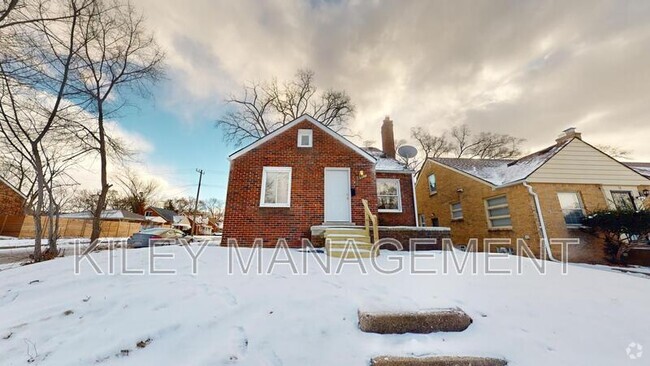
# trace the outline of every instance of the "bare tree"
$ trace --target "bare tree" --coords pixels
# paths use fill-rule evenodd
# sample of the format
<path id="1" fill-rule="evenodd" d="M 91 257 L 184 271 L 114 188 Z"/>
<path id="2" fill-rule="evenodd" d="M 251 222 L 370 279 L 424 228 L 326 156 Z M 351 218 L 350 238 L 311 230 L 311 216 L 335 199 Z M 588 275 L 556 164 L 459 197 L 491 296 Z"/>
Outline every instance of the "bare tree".
<path id="1" fill-rule="evenodd" d="M 85 47 L 78 52 L 78 63 L 75 78 L 75 88 L 83 97 L 79 98 L 80 104 L 97 117 L 97 126 L 95 130 L 86 127 L 87 139 L 93 143 L 100 159 L 100 174 L 101 188 L 93 214 L 92 242 L 99 238 L 101 213 L 106 208 L 106 197 L 112 185 L 108 180 L 108 156 L 111 143 L 107 134 L 105 122 L 119 111 L 127 103 L 125 98 L 119 98 L 121 92 L 132 91 L 139 92 L 143 95 L 147 94 L 149 85 L 162 77 L 162 64 L 164 55 L 151 34 L 145 28 L 144 19 L 130 4 L 117 1 L 109 1 L 95 0 L 92 7 L 88 8 L 83 23 L 78 25 L 80 38 Z"/>
<path id="2" fill-rule="evenodd" d="M 156 200 L 157 195 L 159 192 L 159 186 L 154 180 L 144 180 L 139 177 L 131 169 L 125 169 L 124 173 L 117 178 L 123 190 L 123 195 L 120 200 L 122 206 L 132 212 L 140 214 L 144 214 L 145 208 Z"/>
<path id="3" fill-rule="evenodd" d="M 258 139 L 270 133 L 304 114 L 308 114 L 339 133 L 348 133 L 348 122 L 354 116 L 355 108 L 350 98 L 345 91 L 327 90 L 320 94 L 314 83 L 314 72 L 310 70 L 298 70 L 294 80 L 282 83 L 274 79 L 269 82 L 255 82 L 244 86 L 242 95 L 232 96 L 226 100 L 233 108 L 216 121 L 216 126 L 222 130 L 224 141 L 237 146 L 248 140 Z"/>
<path id="4" fill-rule="evenodd" d="M 217 223 L 222 222 L 224 215 L 224 203 L 222 200 L 215 198 L 209 198 L 205 200 L 200 202 L 201 211 L 202 211 L 212 220 Z"/>
<path id="5" fill-rule="evenodd" d="M 434 136 L 429 132 L 420 127 L 416 127 L 411 130 L 411 137 L 416 140 L 420 146 L 421 151 L 424 155 L 424 159 L 425 161 L 430 158 L 435 158 L 450 153 L 453 148 L 451 144 L 448 140 L 448 136 L 446 132 L 439 136 Z"/>
<path id="6" fill-rule="evenodd" d="M 596 148 L 616 159 L 621 160 L 630 160 L 632 153 L 632 151 L 624 148 L 611 145 L 596 145 Z"/>
<path id="7" fill-rule="evenodd" d="M 75 119 L 75 109 L 66 101 L 70 95 L 69 84 L 74 56 L 79 47 L 75 34 L 83 10 L 88 6 L 88 2 L 84 0 L 59 1 L 50 8 L 39 8 L 33 17 L 41 21 L 21 23 L 12 27 L 14 37 L 12 44 L 4 44 L 0 49 L 0 136 L 3 136 L 14 156 L 20 156 L 20 160 L 27 163 L 34 175 L 34 203 L 32 210 L 35 226 L 35 238 L 34 261 L 43 260 L 41 247 L 43 231 L 41 217 L 46 207 L 49 182 L 48 175 L 48 152 L 50 142 L 66 140 L 57 136 L 71 119 Z M 51 249 L 56 252 L 55 244 Z M 47 19 L 58 19 L 51 22 Z M 50 172 L 50 176 L 56 175 Z"/>

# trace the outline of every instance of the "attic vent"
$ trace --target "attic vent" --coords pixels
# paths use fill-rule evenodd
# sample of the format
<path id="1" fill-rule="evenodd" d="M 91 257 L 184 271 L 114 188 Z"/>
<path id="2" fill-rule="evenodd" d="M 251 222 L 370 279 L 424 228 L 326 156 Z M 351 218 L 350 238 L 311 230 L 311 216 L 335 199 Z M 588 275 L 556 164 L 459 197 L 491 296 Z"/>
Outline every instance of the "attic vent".
<path id="1" fill-rule="evenodd" d="M 310 129 L 299 129 L 298 131 L 298 135 L 297 146 L 300 147 L 312 147 L 313 143 L 313 131 Z"/>

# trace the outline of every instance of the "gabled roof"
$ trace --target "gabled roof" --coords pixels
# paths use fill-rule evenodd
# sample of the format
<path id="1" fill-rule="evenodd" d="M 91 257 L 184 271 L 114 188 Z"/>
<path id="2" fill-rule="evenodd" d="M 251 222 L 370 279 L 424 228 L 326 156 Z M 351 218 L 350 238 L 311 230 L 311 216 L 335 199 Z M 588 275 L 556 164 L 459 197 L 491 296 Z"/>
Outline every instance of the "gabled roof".
<path id="1" fill-rule="evenodd" d="M 229 156 L 229 160 L 233 160 L 243 155 L 254 148 L 258 147 L 283 133 L 302 121 L 308 121 L 328 134 L 337 140 L 350 148 L 368 160 L 374 163 L 376 160 L 373 156 L 328 127 L 307 114 L 305 114 L 279 128 L 267 135 L 244 147 L 236 151 Z"/>
<path id="2" fill-rule="evenodd" d="M 572 138 L 562 143 L 551 146 L 516 160 L 506 159 L 478 159 L 456 158 L 430 158 L 431 161 L 443 165 L 470 176 L 478 179 L 492 186 L 501 186 L 521 181 L 527 178 L 556 154 L 572 141 Z"/>
<path id="3" fill-rule="evenodd" d="M 374 147 L 367 147 L 362 149 L 367 152 L 373 156 L 377 161 L 375 168 L 375 172 L 402 173 L 411 174 L 415 172 L 410 169 L 404 164 L 397 160 L 396 159 L 387 157 L 385 153 L 381 150 Z"/>
<path id="4" fill-rule="evenodd" d="M 175 216 L 179 215 L 174 211 L 162 208 L 150 206 L 148 209 L 154 210 L 157 214 L 166 220 L 167 222 L 172 223 L 174 222 L 174 216 Z"/>
<path id="5" fill-rule="evenodd" d="M 7 186 L 15 192 L 22 198 L 25 200 L 27 200 L 27 199 L 26 195 L 21 192 L 10 183 L 4 179 L 5 178 L 0 177 L 0 184 L 3 184 Z"/>

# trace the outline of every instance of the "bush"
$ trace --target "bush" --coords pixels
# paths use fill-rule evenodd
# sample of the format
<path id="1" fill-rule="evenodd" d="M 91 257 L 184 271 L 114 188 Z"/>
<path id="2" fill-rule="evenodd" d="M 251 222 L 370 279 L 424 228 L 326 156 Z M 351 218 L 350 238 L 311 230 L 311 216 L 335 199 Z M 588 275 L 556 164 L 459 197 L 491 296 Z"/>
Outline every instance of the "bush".
<path id="1" fill-rule="evenodd" d="M 592 232 L 596 235 L 603 235 L 606 243 L 605 251 L 612 261 L 619 263 L 624 262 L 626 256 L 630 249 L 643 244 L 648 244 L 648 239 L 650 232 L 650 210 L 646 209 L 637 210 L 627 209 L 616 209 L 612 210 L 599 210 L 592 212 L 584 218 L 583 225 L 589 227 Z"/>

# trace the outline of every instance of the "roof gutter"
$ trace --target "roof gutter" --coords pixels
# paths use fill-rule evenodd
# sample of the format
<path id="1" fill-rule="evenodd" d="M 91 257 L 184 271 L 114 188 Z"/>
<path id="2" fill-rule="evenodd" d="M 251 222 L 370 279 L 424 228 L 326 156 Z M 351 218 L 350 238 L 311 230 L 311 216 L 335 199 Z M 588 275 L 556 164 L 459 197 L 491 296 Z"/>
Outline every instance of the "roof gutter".
<path id="1" fill-rule="evenodd" d="M 533 197 L 536 211 L 539 221 L 542 234 L 542 239 L 544 247 L 547 253 L 548 257 L 551 261 L 558 262 L 554 257 L 551 250 L 547 232 L 539 200 L 538 194 L 534 191 L 532 186 L 525 181 L 522 182 L 522 185 L 528 189 L 529 194 Z"/>

